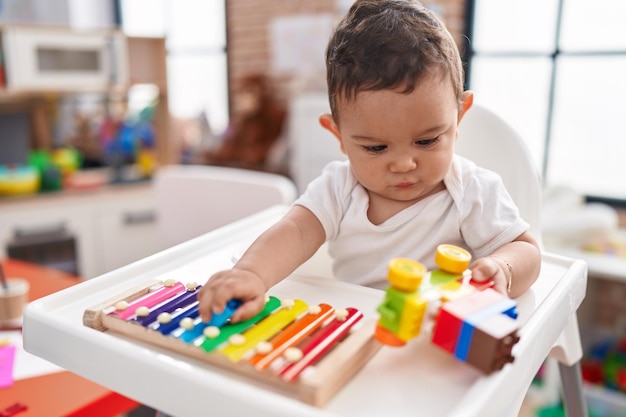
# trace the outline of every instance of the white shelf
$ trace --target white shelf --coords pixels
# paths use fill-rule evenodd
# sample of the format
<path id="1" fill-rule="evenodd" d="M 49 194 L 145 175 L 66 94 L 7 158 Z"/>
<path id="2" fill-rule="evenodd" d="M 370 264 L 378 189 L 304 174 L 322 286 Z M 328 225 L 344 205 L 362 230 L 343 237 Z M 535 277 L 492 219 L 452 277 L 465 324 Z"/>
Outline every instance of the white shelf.
<path id="1" fill-rule="evenodd" d="M 623 257 L 589 252 L 573 247 L 547 247 L 547 251 L 573 258 L 584 260 L 588 266 L 589 277 L 599 277 L 617 281 L 626 282 L 626 258 Z"/>

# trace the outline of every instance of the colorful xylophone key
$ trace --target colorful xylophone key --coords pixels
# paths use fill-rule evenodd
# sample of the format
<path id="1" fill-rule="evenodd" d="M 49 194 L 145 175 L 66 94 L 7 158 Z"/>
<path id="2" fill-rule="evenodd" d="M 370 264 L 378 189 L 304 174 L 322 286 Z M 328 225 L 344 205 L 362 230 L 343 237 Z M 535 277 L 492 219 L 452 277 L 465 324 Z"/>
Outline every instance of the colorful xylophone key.
<path id="1" fill-rule="evenodd" d="M 137 322 L 142 325 L 147 326 L 155 322 L 160 314 L 174 311 L 180 308 L 183 308 L 196 301 L 197 301 L 198 290 L 203 286 L 199 285 L 192 290 L 188 289 L 188 290 L 171 299 L 167 302 L 153 309 L 151 309 L 147 315 L 143 316 L 138 315 L 136 318 Z"/>
<path id="2" fill-rule="evenodd" d="M 268 341 L 272 349 L 268 352 L 264 353 L 257 353 L 248 361 L 259 371 L 265 370 L 289 348 L 297 345 L 308 336 L 322 325 L 332 314 L 334 310 L 329 304 L 321 304 L 315 308 L 311 308 L 305 316 L 294 322 L 273 338 Z"/>
<path id="3" fill-rule="evenodd" d="M 194 327 L 183 332 L 178 337 L 186 343 L 189 343 L 203 336 L 203 333 L 206 328 L 213 326 L 219 328 L 223 327 L 241 304 L 241 301 L 237 300 L 231 300 L 227 303 L 226 307 L 222 313 L 213 313 L 213 314 L 208 322 L 198 321 L 194 323 Z"/>
<path id="4" fill-rule="evenodd" d="M 254 355 L 256 346 L 260 343 L 267 340 L 279 332 L 308 309 L 308 305 L 302 300 L 296 300 L 292 302 L 283 303 L 280 310 L 265 318 L 256 325 L 243 333 L 244 342 L 237 345 L 230 344 L 219 351 L 233 362 L 237 362 L 243 358 L 246 354 Z"/>
<path id="5" fill-rule="evenodd" d="M 136 310 L 141 307 L 151 308 L 186 290 L 186 286 L 180 282 L 176 282 L 171 285 L 163 285 L 136 300 L 135 300 L 130 303 L 121 302 L 116 305 L 114 310 L 110 314 L 117 316 L 124 320 L 128 320 L 136 315 Z"/>
<path id="6" fill-rule="evenodd" d="M 271 314 L 275 310 L 280 307 L 281 303 L 279 299 L 272 296 L 266 303 L 262 311 L 248 320 L 236 323 L 230 323 L 221 328 L 218 334 L 214 337 L 204 337 L 197 345 L 207 352 L 211 352 L 224 343 L 228 341 L 230 337 L 239 334 L 243 332 Z"/>
<path id="7" fill-rule="evenodd" d="M 306 340 L 300 349 L 302 353 L 302 358 L 296 362 L 289 364 L 279 371 L 284 381 L 294 381 L 307 367 L 316 363 L 320 358 L 337 344 L 364 315 L 358 310 L 353 308 L 349 308 L 345 310 L 345 315 L 336 313 L 336 318 L 313 334 L 310 339 Z"/>

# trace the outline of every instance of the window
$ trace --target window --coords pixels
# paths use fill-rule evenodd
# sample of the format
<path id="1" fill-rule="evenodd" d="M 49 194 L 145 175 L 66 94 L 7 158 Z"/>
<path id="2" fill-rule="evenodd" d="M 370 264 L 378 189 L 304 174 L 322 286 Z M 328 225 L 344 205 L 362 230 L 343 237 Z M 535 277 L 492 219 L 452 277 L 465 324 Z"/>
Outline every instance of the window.
<path id="1" fill-rule="evenodd" d="M 626 204 L 626 135 L 622 120 L 626 112 L 626 47 L 626 3 L 622 0 L 528 0 L 521 2 L 494 0 L 468 0 L 468 61 L 467 84 L 476 94 L 476 101 L 494 110 L 510 123 L 524 138 L 543 173 L 546 186 L 567 185 L 583 194 Z"/>
<path id="2" fill-rule="evenodd" d="M 120 0 L 122 27 L 125 33 L 132 36 L 167 36 L 167 50 L 168 88 L 170 111 L 175 117 L 194 117 L 204 114 L 207 118 L 212 131 L 217 134 L 222 134 L 228 123 L 228 82 L 226 40 L 226 19 L 225 0 L 198 1 L 194 0 Z"/>

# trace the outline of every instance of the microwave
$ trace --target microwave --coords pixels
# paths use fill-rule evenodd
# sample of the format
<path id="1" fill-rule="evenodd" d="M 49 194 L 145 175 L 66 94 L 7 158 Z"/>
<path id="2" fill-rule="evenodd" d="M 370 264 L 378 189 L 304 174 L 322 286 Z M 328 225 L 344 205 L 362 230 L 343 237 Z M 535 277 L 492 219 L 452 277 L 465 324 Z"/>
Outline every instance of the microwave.
<path id="1" fill-rule="evenodd" d="M 9 27 L 0 28 L 1 43 L 5 74 L 5 88 L 9 91 L 49 90 L 54 91 L 64 90 L 79 91 L 102 91 L 117 85 L 128 84 L 128 65 L 126 39 L 121 32 L 114 31 L 88 32 L 74 31 L 67 29 L 27 27 Z"/>

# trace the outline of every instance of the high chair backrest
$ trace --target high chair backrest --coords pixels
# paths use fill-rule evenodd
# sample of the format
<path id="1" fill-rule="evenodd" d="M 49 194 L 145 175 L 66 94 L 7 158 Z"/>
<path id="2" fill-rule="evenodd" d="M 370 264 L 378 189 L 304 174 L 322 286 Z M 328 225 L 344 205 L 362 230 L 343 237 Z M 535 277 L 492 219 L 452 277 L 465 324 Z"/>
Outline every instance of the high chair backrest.
<path id="1" fill-rule="evenodd" d="M 530 231 L 541 245 L 541 213 L 542 187 L 540 179 L 540 174 L 528 149 L 519 134 L 501 118 L 493 112 L 479 105 L 475 105 L 466 113 L 459 126 L 459 135 L 456 145 L 456 153 L 474 161 L 478 165 L 496 172 L 501 176 L 508 191 L 517 205 L 523 218 L 530 224 Z M 307 275 L 332 276 L 331 261 L 325 245 L 307 262 L 299 268 L 297 272 Z"/>
<path id="2" fill-rule="evenodd" d="M 295 184 L 286 177 L 276 174 L 236 168 L 194 165 L 169 165 L 161 168 L 155 173 L 154 184 L 158 228 L 164 244 L 170 246 L 190 239 L 274 205 L 292 203 L 297 197 Z"/>
<path id="3" fill-rule="evenodd" d="M 478 165 L 496 172 L 501 176 L 507 189 L 519 208 L 522 216 L 530 225 L 531 231 L 537 240 L 541 243 L 541 211 L 542 189 L 540 174 L 526 145 L 516 131 L 494 112 L 484 107 L 475 104 L 464 116 L 459 126 L 459 135 L 456 145 L 456 153 L 473 161 Z"/>

